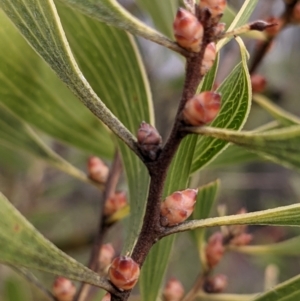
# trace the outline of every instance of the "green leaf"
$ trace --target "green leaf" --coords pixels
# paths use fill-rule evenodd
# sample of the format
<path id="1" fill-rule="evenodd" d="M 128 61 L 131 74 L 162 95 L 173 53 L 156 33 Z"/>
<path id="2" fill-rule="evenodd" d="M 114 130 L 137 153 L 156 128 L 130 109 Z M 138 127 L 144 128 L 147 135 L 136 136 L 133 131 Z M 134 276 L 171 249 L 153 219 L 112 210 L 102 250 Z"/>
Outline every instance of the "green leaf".
<path id="1" fill-rule="evenodd" d="M 58 249 L 49 241 L 42 236 L 8 201 L 1 193 L 0 195 L 0 238 L 1 242 L 0 255 L 0 262 L 13 265 L 22 266 L 29 268 L 36 269 L 51 273 L 56 275 L 60 275 L 70 279 L 86 282 L 103 288 L 109 290 L 113 288 L 106 279 L 102 278 L 97 274 L 82 265 Z"/>
<path id="2" fill-rule="evenodd" d="M 271 209 L 248 213 L 240 214 L 218 217 L 210 218 L 202 220 L 194 220 L 185 222 L 177 226 L 171 227 L 165 230 L 165 235 L 169 235 L 174 233 L 192 230 L 200 228 L 217 226 L 234 225 L 266 225 L 289 226 L 296 226 L 300 227 L 300 204 L 293 204 L 293 205 L 278 207 L 274 209 Z"/>
<path id="3" fill-rule="evenodd" d="M 144 301 L 152 301 L 157 299 L 159 292 L 165 273 L 167 267 L 173 244 L 175 240 L 175 236 L 165 238 L 154 245 L 147 257 L 141 273 L 140 284 L 141 292 Z M 165 197 L 177 190 L 181 190 L 187 188 L 191 167 L 193 155 L 198 137 L 196 136 L 186 137 L 182 142 L 170 167 L 165 185 L 164 194 Z M 211 89 L 217 72 L 218 58 L 213 67 L 205 77 L 199 89 Z"/>
<path id="4" fill-rule="evenodd" d="M 253 301 L 298 301 L 300 298 L 300 275 L 297 276 L 292 278 L 274 287 L 269 291 L 257 297 L 258 298 L 250 299 Z"/>
<path id="5" fill-rule="evenodd" d="M 254 10 L 257 4 L 258 0 L 245 0 L 244 3 L 239 11 L 236 15 L 233 21 L 229 27 L 228 26 L 227 32 L 231 31 L 247 23 L 249 18 Z M 217 45 L 217 49 L 219 50 L 233 38 L 233 36 L 220 40 Z"/>
<path id="6" fill-rule="evenodd" d="M 213 127 L 228 128 L 238 130 L 242 128 L 249 114 L 251 103 L 251 95 L 250 78 L 247 65 L 247 54 L 246 49 L 241 48 L 242 62 L 237 65 L 217 90 L 222 96 L 222 106 L 218 116 L 212 123 Z M 226 142 L 211 138 L 205 137 L 199 137 L 194 155 L 192 170 L 194 172 L 199 169 L 202 168 L 210 162 L 224 150 L 229 145 Z"/>
<path id="7" fill-rule="evenodd" d="M 0 76 L 0 102 L 27 122 L 48 134 L 62 141 L 82 149 L 90 153 L 110 158 L 113 152 L 113 145 L 108 132 L 100 122 L 83 106 L 76 99 L 73 95 L 53 73 L 43 60 L 37 56 L 20 35 L 1 10 L 0 12 L 0 36 L 1 40 L 0 49 L 0 59 L 1 63 Z"/>
<path id="8" fill-rule="evenodd" d="M 300 158 L 299 154 L 300 142 L 300 125 L 296 125 L 285 128 L 267 131 L 262 133 L 250 132 L 236 132 L 236 131 L 207 127 L 192 129 L 190 131 L 194 133 L 196 132 L 200 134 L 224 140 L 225 141 L 230 142 L 245 148 L 258 154 L 265 158 L 289 168 L 293 168 L 300 169 Z"/>
<path id="9" fill-rule="evenodd" d="M 142 62 L 135 42 L 131 36 L 124 32 L 106 25 L 81 14 L 64 6 L 58 6 L 60 16 L 73 52 L 85 77 L 98 95 L 105 101 L 105 105 L 112 111 L 131 132 L 137 132 L 139 125 L 143 120 L 153 124 L 153 112 L 150 89 Z M 129 228 L 127 232 L 128 236 L 123 251 L 124 253 L 131 252 L 141 227 L 146 203 L 149 179 L 148 172 L 144 165 L 134 153 L 119 140 L 119 146 L 121 150 L 123 162 L 127 177 L 129 188 L 129 196 L 131 212 Z"/>
<path id="10" fill-rule="evenodd" d="M 18 118 L 12 113 L 8 110 L 0 102 L 0 145 L 13 151 L 26 152 L 37 157 L 38 158 L 43 160 L 55 167 L 68 174 L 84 182 L 91 183 L 95 184 L 85 175 L 85 173 L 79 170 L 65 160 L 49 148 L 35 133 L 28 125 Z"/>
<path id="11" fill-rule="evenodd" d="M 210 214 L 213 205 L 216 199 L 217 194 L 220 184 L 220 180 L 215 181 L 210 183 L 206 185 L 199 187 L 198 192 L 196 205 L 192 214 L 192 218 L 198 220 L 208 218 Z M 205 246 L 205 229 L 197 229 L 191 232 L 196 242 L 199 254 L 200 259 L 203 265 L 205 265 L 204 244 Z"/>
<path id="12" fill-rule="evenodd" d="M 299 256 L 300 240 L 300 236 L 299 236 L 277 243 L 270 244 L 264 245 L 242 246 L 243 247 L 232 248 L 236 251 L 247 254 L 252 255 L 257 255 L 259 256 L 264 255 L 268 255 L 272 254 L 272 256 Z"/>
<path id="13" fill-rule="evenodd" d="M 179 7 L 178 0 L 163 0 L 165 1 L 157 0 L 137 0 L 138 5 L 148 12 L 153 20 L 154 24 L 156 25 L 158 29 L 170 38 L 173 38 L 173 24 L 176 13 Z"/>
<path id="14" fill-rule="evenodd" d="M 269 113 L 284 126 L 296 125 L 300 125 L 300 118 L 286 111 L 275 104 L 266 97 L 262 95 L 258 94 L 254 94 L 253 96 L 253 100 Z"/>
<path id="15" fill-rule="evenodd" d="M 126 11 L 117 1 L 113 0 L 101 0 L 97 1 L 93 0 L 59 0 L 62 2 L 73 8 L 74 8 L 85 14 L 109 25 L 117 27 L 130 33 L 134 35 L 138 35 L 144 38 L 169 48 L 176 51 L 181 52 L 182 49 L 176 44 L 168 39 L 160 33 L 149 27 Z M 168 2 L 165 0 L 161 2 Z"/>
<path id="16" fill-rule="evenodd" d="M 14 24 L 33 48 L 48 64 L 56 73 L 58 76 L 81 101 L 85 105 L 101 120 L 121 139 L 131 148 L 137 153 L 136 139 L 112 113 L 99 98 L 92 89 L 79 69 L 71 51 L 60 22 L 53 0 L 18 0 L 14 1 L 6 0 L 1 0 L 0 6 Z"/>

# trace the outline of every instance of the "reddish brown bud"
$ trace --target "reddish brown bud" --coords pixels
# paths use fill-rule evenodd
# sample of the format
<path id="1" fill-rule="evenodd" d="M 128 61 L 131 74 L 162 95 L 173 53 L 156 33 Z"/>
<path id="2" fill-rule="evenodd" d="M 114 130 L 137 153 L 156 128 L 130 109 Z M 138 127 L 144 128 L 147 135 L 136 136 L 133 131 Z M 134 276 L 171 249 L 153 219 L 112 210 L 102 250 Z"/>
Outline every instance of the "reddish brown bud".
<path id="1" fill-rule="evenodd" d="M 204 291 L 208 293 L 219 293 L 225 290 L 227 286 L 228 283 L 227 278 L 225 275 L 221 274 L 217 275 L 216 275 L 207 279 L 206 280 L 203 286 Z"/>
<path id="2" fill-rule="evenodd" d="M 100 269 L 104 269 L 111 264 L 112 260 L 113 259 L 115 255 L 115 251 L 112 245 L 113 244 L 103 244 L 101 247 L 100 251 L 99 258 Z"/>
<path id="3" fill-rule="evenodd" d="M 183 111 L 184 120 L 185 120 L 187 124 L 196 126 L 200 126 L 208 123 L 212 121 L 216 117 L 219 112 L 221 105 L 221 95 L 218 93 L 210 91 L 206 91 L 199 94 L 188 100 Z"/>
<path id="4" fill-rule="evenodd" d="M 199 52 L 202 41 L 203 35 L 203 28 L 202 24 L 198 21 L 197 17 L 190 12 L 184 9 L 180 8 L 177 13 L 173 24 L 174 34 L 176 40 L 179 45 L 185 48 L 194 52 Z"/>
<path id="5" fill-rule="evenodd" d="M 100 183 L 105 183 L 107 179 L 109 171 L 109 169 L 100 158 L 93 156 L 91 156 L 88 160 L 88 172 L 89 176 L 91 179 Z"/>
<path id="6" fill-rule="evenodd" d="M 207 263 L 210 268 L 212 268 L 218 264 L 222 258 L 224 254 L 225 250 L 223 243 L 223 236 L 221 232 L 215 232 L 209 239 L 205 249 L 206 259 Z"/>
<path id="7" fill-rule="evenodd" d="M 273 37 L 277 35 L 278 33 L 282 28 L 283 24 L 283 20 L 279 18 L 274 17 L 270 17 L 265 21 L 268 23 L 272 24 L 276 24 L 276 25 L 269 27 L 265 29 L 265 33 L 270 37 Z"/>
<path id="8" fill-rule="evenodd" d="M 227 4 L 227 1 L 225 0 L 201 0 L 199 4 L 200 8 L 203 9 L 207 9 L 210 11 L 212 18 L 217 17 L 222 15 L 224 11 Z"/>
<path id="9" fill-rule="evenodd" d="M 212 42 L 208 44 L 205 50 L 203 59 L 201 67 L 201 74 L 204 75 L 210 70 L 214 63 L 216 56 L 217 52 L 216 51 L 216 46 L 214 42 Z"/>
<path id="10" fill-rule="evenodd" d="M 253 235 L 247 233 L 243 233 L 233 237 L 230 241 L 230 245 L 237 246 L 244 246 L 249 244 L 253 239 Z"/>
<path id="11" fill-rule="evenodd" d="M 63 277 L 57 277 L 54 282 L 53 284 L 52 291 L 53 295 L 57 298 L 58 301 L 72 301 L 76 293 L 76 288 L 74 284 L 68 279 Z"/>
<path id="12" fill-rule="evenodd" d="M 140 146 L 140 148 L 144 155 L 148 157 L 153 160 L 155 160 L 158 154 L 158 152 L 161 148 L 162 143 L 162 139 L 160 135 L 156 129 L 152 126 L 144 122 L 142 122 L 138 130 L 137 137 L 138 142 Z"/>
<path id="13" fill-rule="evenodd" d="M 292 14 L 292 18 L 293 22 L 300 23 L 300 2 L 298 2 L 294 7 Z"/>
<path id="14" fill-rule="evenodd" d="M 111 297 L 110 293 L 106 293 L 102 299 L 101 301 L 111 301 Z"/>
<path id="15" fill-rule="evenodd" d="M 252 76 L 251 74 L 251 81 L 252 89 L 253 93 L 260 93 L 264 91 L 267 83 L 265 77 L 261 75 L 257 74 L 253 74 Z"/>
<path id="16" fill-rule="evenodd" d="M 161 213 L 161 222 L 162 226 L 172 226 L 183 222 L 192 214 L 196 200 L 197 195 L 198 191 L 197 189 L 185 189 L 187 190 L 179 191 L 175 192 L 166 198 L 161 204 L 160 215 Z"/>
<path id="17" fill-rule="evenodd" d="M 172 279 L 169 279 L 163 291 L 163 296 L 165 301 L 180 301 L 182 298 L 184 294 L 184 290 L 183 286 L 180 281 L 175 278 L 170 278 Z"/>
<path id="18" fill-rule="evenodd" d="M 115 193 L 111 196 L 105 201 L 104 210 L 104 212 L 103 212 L 105 216 L 109 216 L 113 214 L 125 206 L 126 206 L 127 203 L 126 194 L 124 191 L 120 191 Z"/>
<path id="19" fill-rule="evenodd" d="M 109 269 L 109 277 L 111 282 L 118 288 L 122 290 L 129 290 L 133 288 L 137 282 L 139 277 L 140 271 L 139 265 L 129 257 L 123 256 L 121 256 L 114 259 Z"/>

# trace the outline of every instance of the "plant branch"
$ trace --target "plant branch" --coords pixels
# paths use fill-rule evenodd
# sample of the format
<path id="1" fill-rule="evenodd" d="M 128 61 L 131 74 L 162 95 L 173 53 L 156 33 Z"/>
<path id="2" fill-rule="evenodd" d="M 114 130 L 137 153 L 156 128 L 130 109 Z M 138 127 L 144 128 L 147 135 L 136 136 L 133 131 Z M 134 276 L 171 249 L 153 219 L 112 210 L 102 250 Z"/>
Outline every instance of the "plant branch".
<path id="1" fill-rule="evenodd" d="M 280 17 L 281 23 L 282 21 L 282 26 L 278 32 L 275 36 L 270 37 L 260 45 L 256 52 L 254 53 L 253 58 L 251 65 L 249 69 L 250 74 L 253 74 L 256 70 L 257 68 L 260 64 L 267 52 L 272 43 L 279 33 L 281 31 L 291 22 L 291 18 L 293 10 L 298 0 L 291 0 L 288 4 L 286 1 L 285 8 L 285 9 L 283 13 Z"/>
<path id="2" fill-rule="evenodd" d="M 114 158 L 112 166 L 109 173 L 107 181 L 105 185 L 105 188 L 103 196 L 103 202 L 101 202 L 100 210 L 99 215 L 99 221 L 97 233 L 94 242 L 88 265 L 90 269 L 96 272 L 99 272 L 99 257 L 104 236 L 111 224 L 107 224 L 103 215 L 103 211 L 106 200 L 115 192 L 122 170 L 122 166 L 120 154 L 118 150 L 117 150 Z M 82 301 L 86 300 L 92 286 L 90 284 L 84 283 L 80 288 L 75 301 Z"/>

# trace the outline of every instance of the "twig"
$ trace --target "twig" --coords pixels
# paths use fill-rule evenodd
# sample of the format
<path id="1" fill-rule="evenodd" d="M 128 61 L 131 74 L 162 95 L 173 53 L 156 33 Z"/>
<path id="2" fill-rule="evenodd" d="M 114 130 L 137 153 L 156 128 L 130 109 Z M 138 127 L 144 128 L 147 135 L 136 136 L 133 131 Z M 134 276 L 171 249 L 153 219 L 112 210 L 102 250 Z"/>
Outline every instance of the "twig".
<path id="1" fill-rule="evenodd" d="M 261 44 L 261 45 L 253 55 L 253 59 L 251 65 L 249 69 L 250 74 L 253 74 L 256 70 L 257 68 L 260 64 L 267 52 L 274 39 L 278 34 L 281 31 L 291 22 L 291 17 L 294 7 L 297 3 L 298 0 L 293 0 L 289 2 L 291 3 L 286 3 L 285 6 L 285 10 L 281 16 L 280 18 L 282 22 L 282 26 L 276 36 L 269 37 L 266 41 Z"/>
<path id="2" fill-rule="evenodd" d="M 99 219 L 98 230 L 94 242 L 88 265 L 89 268 L 97 273 L 99 270 L 99 256 L 104 236 L 106 232 L 110 226 L 105 223 L 105 219 L 103 217 L 103 212 L 105 201 L 115 192 L 122 170 L 122 166 L 121 159 L 119 151 L 116 151 L 112 167 L 111 167 L 107 181 L 105 187 L 103 198 L 104 201 L 101 203 L 99 215 Z M 76 297 L 74 301 L 82 301 L 86 300 L 92 286 L 90 284 L 84 283 L 80 288 Z"/>

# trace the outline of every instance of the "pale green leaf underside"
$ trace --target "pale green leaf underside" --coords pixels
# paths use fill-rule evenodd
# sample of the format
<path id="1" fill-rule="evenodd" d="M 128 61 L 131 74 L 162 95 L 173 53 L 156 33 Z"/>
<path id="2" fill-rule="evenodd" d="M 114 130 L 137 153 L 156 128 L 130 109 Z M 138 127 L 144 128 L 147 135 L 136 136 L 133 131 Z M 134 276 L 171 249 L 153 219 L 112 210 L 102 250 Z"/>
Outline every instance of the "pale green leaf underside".
<path id="1" fill-rule="evenodd" d="M 272 161 L 290 168 L 300 169 L 300 158 L 299 154 L 300 144 L 300 126 L 296 125 L 285 128 L 262 133 L 248 132 L 239 132 L 215 128 L 205 127 L 197 130 L 199 133 L 224 140 L 233 143 L 256 153 Z"/>
<path id="2" fill-rule="evenodd" d="M 1 242 L 0 255 L 0 262 L 14 265 L 18 265 L 51 273 L 56 275 L 60 275 L 70 279 L 86 282 L 107 289 L 111 290 L 112 288 L 108 281 L 102 278 L 97 274 L 82 265 L 58 249 L 49 241 L 42 236 L 8 201 L 0 192 L 0 238 Z"/>
<path id="3" fill-rule="evenodd" d="M 238 64 L 217 90 L 222 96 L 222 106 L 219 114 L 215 120 L 210 124 L 215 127 L 226 128 L 237 130 L 240 130 L 243 126 L 249 113 L 251 104 L 251 94 L 250 79 L 247 64 L 246 52 L 243 48 L 241 51 L 242 57 L 242 62 Z M 192 170 L 194 172 L 203 167 L 213 160 L 217 156 L 228 146 L 228 143 L 216 139 L 205 137 L 198 137 L 197 146 L 194 155 Z"/>
<path id="4" fill-rule="evenodd" d="M 217 226 L 234 225 L 241 225 L 245 224 L 250 225 L 266 225 L 289 226 L 295 226 L 300 227 L 300 204 L 295 204 L 293 205 L 279 207 L 272 209 L 265 210 L 243 214 L 241 214 L 226 216 L 210 218 L 202 220 L 196 220 L 188 221 L 178 226 L 174 226 L 174 227 L 167 230 L 166 233 L 167 234 L 192 230 L 200 228 Z"/>
<path id="5" fill-rule="evenodd" d="M 134 35 L 138 35 L 144 38 L 154 42 L 165 46 L 176 51 L 180 51 L 180 47 L 176 44 L 168 39 L 162 34 L 147 26 L 129 13 L 115 0 L 59 0 L 61 1 L 69 6 L 78 10 L 85 14 L 109 25 L 117 27 L 123 30 L 125 30 Z"/>
<path id="6" fill-rule="evenodd" d="M 264 294 L 262 294 L 256 298 L 250 300 L 255 301 L 299 301 L 300 299 L 300 275 L 297 276 L 292 278 L 287 281 L 280 284 Z"/>
<path id="7" fill-rule="evenodd" d="M 49 148 L 36 134 L 29 125 L 25 123 L 17 117 L 12 113 L 5 107 L 0 102 L 0 147 L 9 148 L 16 156 L 16 152 L 25 152 L 36 157 L 45 161 L 51 165 L 68 174 L 84 182 L 92 183 L 85 174 L 85 173 L 79 170 L 66 161 Z"/>
<path id="8" fill-rule="evenodd" d="M 150 89 L 142 62 L 135 43 L 132 37 L 125 32 L 108 26 L 72 10 L 67 7 L 59 5 L 58 9 L 66 34 L 75 57 L 85 77 L 99 97 L 104 101 L 106 106 L 112 111 L 131 132 L 136 132 L 141 122 L 145 121 L 153 124 L 153 112 Z M 141 227 L 146 203 L 149 179 L 148 173 L 144 165 L 130 149 L 120 141 L 119 145 L 121 150 L 124 168 L 126 172 L 129 188 L 129 196 L 131 211 L 128 234 L 124 248 L 123 253 L 131 252 Z"/>
<path id="9" fill-rule="evenodd" d="M 112 157 L 113 145 L 108 132 L 95 116 L 87 109 L 79 103 L 73 95 L 54 74 L 41 58 L 37 56 L 9 21 L 2 11 L 0 11 L 0 35 L 1 39 L 0 50 L 0 59 L 1 63 L 0 76 L 0 102 L 7 107 L 25 121 L 55 138 L 84 150 L 91 154 L 107 157 Z"/>
<path id="10" fill-rule="evenodd" d="M 300 236 L 299 236 L 277 243 L 264 245 L 260 245 L 246 246 L 235 248 L 236 251 L 252 255 L 259 255 L 257 256 L 265 255 L 269 256 L 271 253 L 273 257 L 274 256 L 282 255 L 283 256 L 300 256 L 300 251 L 299 253 L 300 245 Z"/>
<path id="11" fill-rule="evenodd" d="M 53 0 L 17 0 L 13 1 L 7 0 L 0 0 L 0 6 L 6 14 L 22 34 L 28 42 L 34 49 L 48 64 L 56 73 L 58 76 L 81 101 L 85 105 L 131 148 L 136 150 L 135 138 L 112 113 L 99 98 L 92 89 L 79 69 L 71 51 L 54 4 Z"/>

